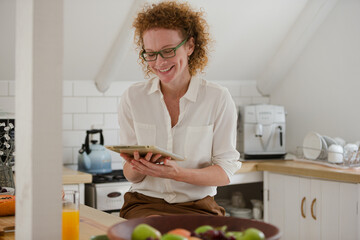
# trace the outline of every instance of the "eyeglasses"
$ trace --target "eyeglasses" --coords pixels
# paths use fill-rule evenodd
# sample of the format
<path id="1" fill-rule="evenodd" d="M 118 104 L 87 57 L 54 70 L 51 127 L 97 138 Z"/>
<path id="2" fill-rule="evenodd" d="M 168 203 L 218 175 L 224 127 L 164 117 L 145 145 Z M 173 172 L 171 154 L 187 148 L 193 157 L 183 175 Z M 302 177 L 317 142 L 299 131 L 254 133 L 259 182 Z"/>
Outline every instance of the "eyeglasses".
<path id="1" fill-rule="evenodd" d="M 142 58 L 146 61 L 148 62 L 157 60 L 157 57 L 159 53 L 161 57 L 165 59 L 174 57 L 176 54 L 176 50 L 181 47 L 185 42 L 186 44 L 187 38 L 180 43 L 180 44 L 173 48 L 168 48 L 161 50 L 157 52 L 146 52 L 144 49 L 143 52 L 141 54 Z"/>

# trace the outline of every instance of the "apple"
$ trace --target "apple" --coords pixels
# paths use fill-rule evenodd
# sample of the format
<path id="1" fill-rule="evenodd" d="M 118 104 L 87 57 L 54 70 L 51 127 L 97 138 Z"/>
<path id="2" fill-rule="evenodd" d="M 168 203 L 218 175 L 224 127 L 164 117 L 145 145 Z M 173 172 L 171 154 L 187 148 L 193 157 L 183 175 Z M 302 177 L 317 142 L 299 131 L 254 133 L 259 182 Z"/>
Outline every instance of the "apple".
<path id="1" fill-rule="evenodd" d="M 185 237 L 180 235 L 168 233 L 166 234 L 164 234 L 161 238 L 161 240 L 186 240 L 189 239 Z"/>
<path id="2" fill-rule="evenodd" d="M 133 230 L 131 239 L 134 240 L 146 240 L 147 238 L 160 239 L 161 239 L 161 234 L 158 230 L 147 224 L 139 224 Z"/>
<path id="3" fill-rule="evenodd" d="M 230 232 L 226 232 L 225 236 L 229 238 L 230 237 L 232 236 L 233 237 L 237 240 L 240 240 L 242 238 L 243 234 L 243 232 L 237 231 L 228 231 Z"/>
<path id="4" fill-rule="evenodd" d="M 263 232 L 255 228 L 249 228 L 244 231 L 243 230 L 243 235 L 238 239 L 237 237 L 236 240 L 264 240 L 265 238 L 265 236 Z"/>
<path id="5" fill-rule="evenodd" d="M 209 230 L 213 230 L 213 227 L 209 225 L 203 225 L 201 226 L 200 226 L 193 231 L 197 234 L 199 234 L 204 233 L 208 231 Z"/>

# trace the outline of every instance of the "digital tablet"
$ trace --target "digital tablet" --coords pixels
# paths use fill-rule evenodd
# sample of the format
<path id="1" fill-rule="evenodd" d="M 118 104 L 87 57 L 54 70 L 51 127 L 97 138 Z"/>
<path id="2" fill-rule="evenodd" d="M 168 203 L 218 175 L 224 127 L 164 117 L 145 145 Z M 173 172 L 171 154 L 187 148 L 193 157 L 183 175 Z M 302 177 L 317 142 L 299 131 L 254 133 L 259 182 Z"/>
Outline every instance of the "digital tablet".
<path id="1" fill-rule="evenodd" d="M 127 146 L 121 145 L 123 146 L 104 146 L 108 149 L 119 153 L 124 153 L 128 154 L 133 155 L 134 151 L 138 151 L 140 155 L 140 156 L 144 157 L 148 152 L 150 152 L 154 154 L 160 154 L 164 157 L 171 157 L 171 159 L 179 161 L 185 161 L 184 157 L 181 156 L 177 154 L 172 153 L 166 150 L 156 146 L 146 145 L 139 145 Z"/>

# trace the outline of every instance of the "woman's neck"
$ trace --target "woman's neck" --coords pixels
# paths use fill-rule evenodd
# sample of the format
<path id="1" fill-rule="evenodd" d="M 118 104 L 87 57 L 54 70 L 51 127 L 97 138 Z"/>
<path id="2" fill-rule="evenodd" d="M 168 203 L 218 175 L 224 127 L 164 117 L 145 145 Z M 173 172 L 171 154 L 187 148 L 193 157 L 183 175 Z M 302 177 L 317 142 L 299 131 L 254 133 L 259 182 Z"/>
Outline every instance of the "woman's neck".
<path id="1" fill-rule="evenodd" d="M 184 79 L 175 83 L 176 84 L 167 83 L 169 84 L 163 84 L 160 80 L 160 84 L 161 90 L 162 92 L 165 97 L 169 97 L 179 99 L 183 96 L 184 96 L 188 89 L 190 83 L 191 77 L 190 75 L 188 78 Z"/>

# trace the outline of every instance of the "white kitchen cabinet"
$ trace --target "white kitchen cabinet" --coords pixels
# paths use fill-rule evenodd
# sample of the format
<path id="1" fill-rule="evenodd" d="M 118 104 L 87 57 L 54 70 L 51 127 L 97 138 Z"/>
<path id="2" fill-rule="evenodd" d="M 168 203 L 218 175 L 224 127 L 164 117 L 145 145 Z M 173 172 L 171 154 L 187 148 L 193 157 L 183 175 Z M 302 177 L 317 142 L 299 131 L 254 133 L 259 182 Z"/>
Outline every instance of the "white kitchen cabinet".
<path id="1" fill-rule="evenodd" d="M 79 193 L 79 200 L 81 204 L 84 204 L 84 199 L 85 201 L 84 195 L 85 197 L 84 184 L 82 183 L 80 184 L 69 184 L 63 185 L 63 187 L 64 191 L 68 190 L 72 190 L 80 192 Z"/>
<path id="2" fill-rule="evenodd" d="M 274 173 L 268 172 L 264 172 L 264 215 L 265 221 L 273 224 L 280 228 L 283 235 L 282 239 L 300 240 L 307 239 L 321 239 L 328 240 L 335 239 L 348 240 L 360 239 L 360 217 L 358 212 L 360 196 L 360 184 L 348 183 L 316 179 Z"/>

